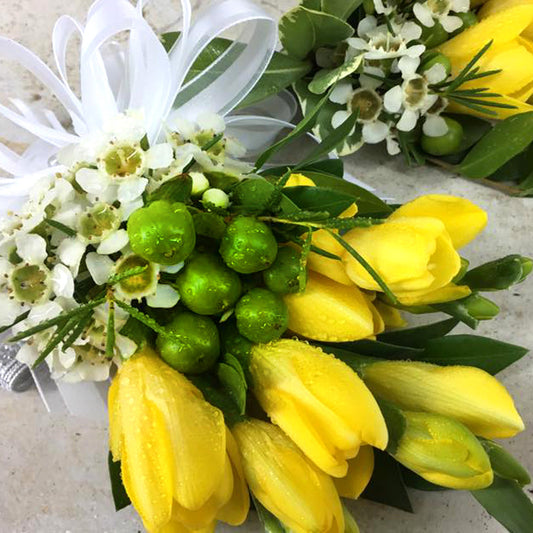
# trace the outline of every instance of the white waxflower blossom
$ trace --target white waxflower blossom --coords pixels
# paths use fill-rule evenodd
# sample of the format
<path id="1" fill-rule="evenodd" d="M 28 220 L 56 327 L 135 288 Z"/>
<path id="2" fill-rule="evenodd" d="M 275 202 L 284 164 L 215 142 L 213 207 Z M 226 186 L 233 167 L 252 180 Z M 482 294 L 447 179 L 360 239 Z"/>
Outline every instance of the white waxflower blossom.
<path id="1" fill-rule="evenodd" d="M 398 130 L 406 132 L 414 129 L 420 116 L 426 113 L 438 100 L 438 95 L 431 92 L 429 86 L 443 81 L 447 76 L 445 69 L 442 65 L 437 64 L 420 74 L 416 72 L 420 64 L 420 60 L 407 57 L 402 57 L 398 63 L 398 67 L 402 74 L 403 83 L 392 88 L 384 94 L 384 108 L 391 113 L 402 113 L 396 126 Z"/>
<path id="2" fill-rule="evenodd" d="M 462 27 L 463 23 L 462 19 L 458 16 L 450 15 L 451 12 L 462 13 L 468 12 L 470 8 L 470 0 L 425 0 L 427 1 L 414 3 L 413 12 L 417 19 L 426 27 L 433 27 L 437 21 L 440 23 L 446 32 L 450 33 Z"/>
<path id="3" fill-rule="evenodd" d="M 360 53 L 364 53 L 365 60 L 379 60 L 403 57 L 403 56 L 418 57 L 426 50 L 425 46 L 421 44 L 410 44 L 421 37 L 422 31 L 419 25 L 411 21 L 405 22 L 400 22 L 390 21 L 390 27 L 385 24 L 378 25 L 378 19 L 371 15 L 362 19 L 359 24 L 357 30 L 357 37 L 347 39 L 348 48 L 347 53 L 347 59 Z"/>
<path id="4" fill-rule="evenodd" d="M 351 114 L 358 112 L 358 122 L 362 124 L 362 137 L 364 142 L 368 144 L 374 144 L 379 143 L 385 140 L 389 132 L 390 126 L 379 118 L 383 108 L 383 102 L 381 96 L 374 90 L 382 83 L 374 77 L 361 75 L 359 80 L 362 87 L 356 88 L 348 81 L 342 81 L 335 86 L 330 96 L 330 100 L 335 103 L 347 105 L 346 109 L 338 111 L 332 116 L 332 125 L 335 129 L 342 124 Z M 372 74 L 377 77 L 383 77 L 384 73 L 380 69 L 373 67 L 367 67 L 364 71 L 368 74 Z"/>

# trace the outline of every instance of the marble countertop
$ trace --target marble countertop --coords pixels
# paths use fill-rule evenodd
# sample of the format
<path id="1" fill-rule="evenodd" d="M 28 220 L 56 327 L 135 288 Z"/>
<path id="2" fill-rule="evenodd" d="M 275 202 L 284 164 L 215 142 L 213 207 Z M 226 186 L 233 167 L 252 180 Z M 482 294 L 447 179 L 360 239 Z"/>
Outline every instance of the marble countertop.
<path id="1" fill-rule="evenodd" d="M 131 507 L 115 514 L 111 498 L 107 474 L 107 432 L 104 425 L 59 414 L 47 414 L 36 390 L 32 389 L 26 393 L 16 394 L 0 391 L 0 531 L 8 533 L 134 533 L 143 529 Z M 452 176 L 438 169 L 430 168 L 408 169 L 400 158 L 391 160 L 380 148 L 346 158 L 347 168 L 352 174 L 402 202 L 429 192 L 453 194 L 471 199 L 489 212 L 491 221 L 484 233 L 462 253 L 475 265 L 511 253 L 533 256 L 533 199 L 509 198 L 494 190 Z M 385 533 L 423 533 L 499 532 L 505 530 L 487 515 L 467 492 L 426 493 L 411 491 L 415 515 L 361 500 L 354 503 L 352 507 L 362 532 Z M 82 18 L 91 0 L 20 0 L 16 3 L 0 0 L 0 34 L 16 39 L 32 49 L 46 61 L 51 59 L 50 32 L 57 17 L 63 12 Z M 505 293 L 494 294 L 494 299 L 501 307 L 500 316 L 480 326 L 477 333 L 533 348 L 533 333 L 531 311 L 533 304 L 533 281 L 529 281 Z M 529 470 L 533 472 L 533 412 L 532 405 L 533 357 L 527 357 L 499 375 L 513 395 L 527 426 L 525 431 L 505 445 Z M 15 69 L 8 69 L 0 61 L 0 102 L 15 94 L 21 98 L 49 104 L 43 88 L 29 76 L 19 76 Z M 162 0 L 149 4 L 148 15 L 161 28 L 176 18 L 178 1 Z M 295 4 L 294 0 L 263 0 L 266 9 L 275 16 Z M 240 531 L 249 533 L 262 531 L 252 518 Z M 0 138 L 5 131 L 6 123 L 0 122 Z M 220 527 L 217 531 L 229 532 L 232 528 Z"/>

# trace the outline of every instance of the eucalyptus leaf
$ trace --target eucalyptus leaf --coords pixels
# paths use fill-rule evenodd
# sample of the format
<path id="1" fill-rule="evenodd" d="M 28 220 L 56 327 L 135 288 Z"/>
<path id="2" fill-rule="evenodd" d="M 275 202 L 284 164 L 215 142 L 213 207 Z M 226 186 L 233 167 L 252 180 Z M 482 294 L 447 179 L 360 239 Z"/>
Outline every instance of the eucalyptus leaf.
<path id="1" fill-rule="evenodd" d="M 157 189 L 148 196 L 146 203 L 149 203 L 160 200 L 166 200 L 170 202 L 180 202 L 185 203 L 190 199 L 192 188 L 192 180 L 188 174 L 182 174 L 165 182 Z"/>
<path id="2" fill-rule="evenodd" d="M 128 507 L 131 503 L 131 501 L 123 485 L 121 474 L 121 461 L 114 461 L 110 451 L 108 454 L 108 469 L 115 508 L 117 512 L 124 508 Z"/>
<path id="3" fill-rule="evenodd" d="M 525 348 L 486 337 L 462 334 L 460 335 L 448 335 L 443 337 L 430 339 L 425 344 L 424 351 L 417 359 L 427 362 L 442 365 L 454 365 L 471 366 L 480 368 L 492 374 L 496 374 L 509 366 L 526 355 L 529 351 Z"/>
<path id="4" fill-rule="evenodd" d="M 524 280 L 531 270 L 531 260 L 515 254 L 481 265 L 467 272 L 460 283 L 468 285 L 471 289 L 481 291 L 493 291 L 506 289 Z"/>
<path id="5" fill-rule="evenodd" d="M 487 488 L 471 492 L 475 499 L 484 507 L 486 511 L 502 524 L 510 533 L 531 533 L 533 521 L 533 504 L 529 497 L 525 494 L 516 481 L 505 479 L 495 475 L 493 484 Z"/>
<path id="6" fill-rule="evenodd" d="M 330 159 L 326 159 L 312 163 L 303 169 L 303 170 L 316 172 L 321 173 L 330 174 L 343 179 L 344 173 L 344 167 L 343 160 L 339 158 L 332 158 Z"/>
<path id="7" fill-rule="evenodd" d="M 281 19 L 279 25 L 280 39 L 283 46 L 289 55 L 302 59 L 306 58 L 311 51 L 321 46 L 328 45 L 333 45 L 345 40 L 353 35 L 354 30 L 351 26 L 341 19 L 329 14 L 307 8 L 303 6 L 299 6 L 286 13 Z"/>
<path id="8" fill-rule="evenodd" d="M 332 70 L 324 69 L 317 72 L 309 85 L 309 90 L 315 94 L 322 94 L 339 81 L 354 73 L 361 65 L 363 60 L 364 54 L 360 54 L 360 55 L 353 57 L 342 65 Z"/>
<path id="9" fill-rule="evenodd" d="M 490 440 L 480 438 L 481 443 L 490 458 L 492 468 L 495 474 L 502 478 L 516 481 L 522 487 L 531 483 L 531 477 L 525 468 L 506 450 L 500 445 Z"/>
<path id="10" fill-rule="evenodd" d="M 371 480 L 361 496 L 363 498 L 413 513 L 413 509 L 410 501 L 408 492 L 405 485 L 399 463 L 387 453 L 374 448 L 374 469 Z"/>
<path id="11" fill-rule="evenodd" d="M 380 398 L 377 398 L 378 403 L 382 414 L 385 420 L 387 427 L 389 438 L 386 451 L 392 455 L 395 454 L 405 431 L 407 423 L 402 411 L 393 404 Z"/>
<path id="12" fill-rule="evenodd" d="M 382 333 L 376 338 L 381 342 L 398 345 L 423 348 L 428 340 L 445 336 L 454 329 L 459 322 L 455 317 L 438 322 L 408 329 L 401 329 L 394 331 Z"/>
<path id="13" fill-rule="evenodd" d="M 486 178 L 492 174 L 515 156 L 527 148 L 533 141 L 533 111 L 514 115 L 497 124 L 476 144 L 457 168 L 459 173 L 473 179 Z"/>

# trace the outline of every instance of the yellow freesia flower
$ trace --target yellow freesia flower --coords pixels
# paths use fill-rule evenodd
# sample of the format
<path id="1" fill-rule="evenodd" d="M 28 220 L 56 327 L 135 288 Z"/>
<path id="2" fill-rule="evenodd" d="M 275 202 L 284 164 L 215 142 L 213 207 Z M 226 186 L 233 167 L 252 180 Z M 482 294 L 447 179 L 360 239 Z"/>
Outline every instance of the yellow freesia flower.
<path id="1" fill-rule="evenodd" d="M 344 235 L 344 239 L 374 268 L 402 303 L 409 305 L 433 303 L 456 299 L 468 295 L 471 291 L 462 289 L 456 293 L 452 290 L 444 295 L 439 290 L 449 285 L 460 269 L 461 261 L 443 222 L 435 217 L 406 217 L 398 216 L 387 220 L 384 224 L 365 228 L 354 228 Z M 373 291 L 381 291 L 380 287 L 364 267 L 346 251 L 343 258 L 347 274 L 358 287 Z"/>
<path id="2" fill-rule="evenodd" d="M 307 186 L 314 187 L 315 183 L 309 178 L 302 174 L 292 173 L 289 178 L 285 185 L 285 187 Z"/>
<path id="3" fill-rule="evenodd" d="M 226 430 L 222 413 L 203 399 L 201 392 L 179 373 L 169 367 L 149 348 L 124 363 L 113 381 L 109 393 L 110 447 L 114 460 L 121 460 L 123 483 L 130 498 L 149 532 L 158 532 L 179 523 L 184 531 L 209 531 L 221 511 L 237 523 L 247 502 L 237 495 L 242 488 L 242 476 L 239 482 L 237 460 L 230 440 L 226 440 Z"/>
<path id="4" fill-rule="evenodd" d="M 358 288 L 353 285 L 349 288 L 313 272 L 309 272 L 305 292 L 284 295 L 284 300 L 289 311 L 289 329 L 295 333 L 314 340 L 334 342 L 351 341 L 369 338 L 383 330 L 383 322 L 376 322 L 376 312 L 372 304 Z"/>
<path id="5" fill-rule="evenodd" d="M 392 214 L 388 220 L 393 220 L 404 217 L 431 217 L 439 219 L 444 225 L 447 232 L 451 239 L 455 250 L 459 249 L 471 242 L 486 227 L 488 219 L 487 213 L 469 200 L 449 195 L 433 194 L 419 197 L 403 205 Z"/>
<path id="6" fill-rule="evenodd" d="M 343 362 L 315 347 L 301 341 L 285 339 L 265 345 L 257 345 L 252 348 L 250 368 L 254 384 L 254 392 L 259 402 L 274 423 L 280 426 L 284 431 L 317 466 L 332 476 L 345 477 L 348 470 L 347 460 L 356 457 L 361 445 L 368 444 L 384 450 L 388 440 L 388 434 L 384 419 L 374 398 L 358 375 Z"/>
<path id="7" fill-rule="evenodd" d="M 505 118 L 514 114 L 533 110 L 533 105 L 527 102 L 533 93 L 533 52 L 532 48 L 533 30 L 533 3 L 529 0 L 489 0 L 480 11 L 480 22 L 440 46 L 439 51 L 448 56 L 452 63 L 452 72 L 455 76 L 461 71 L 483 45 L 492 39 L 493 44 L 480 60 L 478 64 L 484 71 L 502 69 L 499 73 L 466 83 L 463 88 L 478 88 L 484 87 L 503 96 L 492 100 L 515 106 L 515 109 L 507 109 L 491 108 L 498 114 L 498 118 Z M 452 109 L 471 114 L 486 116 L 463 106 L 452 106 Z"/>
<path id="8" fill-rule="evenodd" d="M 344 518 L 341 502 L 331 478 L 315 466 L 283 432 L 279 427 L 253 418 L 234 425 L 232 430 L 241 451 L 246 479 L 253 495 L 289 529 L 297 533 L 344 533 Z"/>
<path id="9" fill-rule="evenodd" d="M 476 490 L 488 487 L 492 484 L 493 476 L 490 460 L 478 439 L 464 426 L 458 422 L 440 415 L 425 413 L 405 411 L 406 428 L 393 455 L 400 463 L 412 470 L 428 481 L 441 486 L 459 490 Z"/>
<path id="10" fill-rule="evenodd" d="M 356 499 L 361 495 L 371 479 L 374 467 L 374 454 L 372 446 L 362 446 L 359 451 L 356 457 L 348 461 L 348 473 L 342 478 L 335 478 L 334 482 L 340 496 L 345 498 Z"/>
<path id="11" fill-rule="evenodd" d="M 366 365 L 362 369 L 363 379 L 373 393 L 406 409 L 415 411 L 434 412 L 460 421 L 475 434 L 487 438 L 507 438 L 515 435 L 524 429 L 524 424 L 516 409 L 512 398 L 503 385 L 495 378 L 483 370 L 474 367 L 456 366 L 441 366 L 419 362 L 395 361 L 384 361 Z"/>

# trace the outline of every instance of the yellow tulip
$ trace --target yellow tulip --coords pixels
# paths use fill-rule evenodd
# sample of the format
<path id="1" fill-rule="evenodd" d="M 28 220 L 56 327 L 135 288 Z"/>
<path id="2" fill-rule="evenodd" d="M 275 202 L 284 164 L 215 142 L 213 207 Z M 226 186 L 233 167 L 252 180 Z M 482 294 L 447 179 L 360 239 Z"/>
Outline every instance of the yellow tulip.
<path id="1" fill-rule="evenodd" d="M 289 311 L 289 330 L 310 339 L 333 342 L 352 341 L 370 337 L 380 332 L 380 323 L 376 321 L 376 313 L 373 308 L 373 304 L 369 302 L 359 288 L 353 285 L 347 287 L 315 273 L 310 271 L 304 293 L 285 294 L 284 299 Z"/>
<path id="2" fill-rule="evenodd" d="M 406 428 L 393 455 L 400 463 L 432 483 L 445 487 L 460 490 L 477 490 L 491 486 L 493 479 L 493 473 L 489 458 L 479 440 L 464 426 L 458 422 L 443 416 L 434 414 L 403 411 L 406 422 Z"/>
<path id="3" fill-rule="evenodd" d="M 438 50 L 449 57 L 452 63 L 452 74 L 458 74 L 472 58 L 475 53 L 489 40 L 493 41 L 492 45 L 479 61 L 478 66 L 484 71 L 502 69 L 499 73 L 466 83 L 463 88 L 476 88 L 487 87 L 490 91 L 503 95 L 492 100 L 515 106 L 515 109 L 490 108 L 497 112 L 499 118 L 505 118 L 514 114 L 533 110 L 533 106 L 527 102 L 533 92 L 533 52 L 530 47 L 533 36 L 533 2 L 529 0 L 489 0 L 480 11 L 481 21 L 440 46 Z M 480 113 L 461 106 L 452 106 L 452 108 L 461 112 L 480 115 Z"/>
<path id="4" fill-rule="evenodd" d="M 406 217 L 398 216 L 388 220 L 383 224 L 365 228 L 355 228 L 345 234 L 344 239 L 373 267 L 402 303 L 410 305 L 444 302 L 440 289 L 448 286 L 461 268 L 461 261 L 443 222 L 435 217 Z M 347 274 L 358 287 L 373 291 L 381 291 L 380 287 L 363 266 L 346 251 L 343 258 Z M 446 299 L 457 299 L 457 295 L 446 293 Z M 469 295 L 469 290 L 461 289 L 460 296 Z"/>
<path id="5" fill-rule="evenodd" d="M 348 461 L 348 471 L 346 476 L 342 478 L 335 478 L 334 482 L 340 496 L 345 498 L 356 499 L 361 495 L 371 479 L 374 467 L 374 455 L 372 446 L 362 446 L 359 451 L 358 455 L 354 458 Z"/>
<path id="6" fill-rule="evenodd" d="M 488 218 L 486 212 L 469 200 L 449 195 L 432 194 L 419 197 L 403 205 L 392 214 L 388 220 L 393 220 L 404 217 L 431 217 L 439 219 L 444 225 L 447 232 L 451 239 L 455 249 L 459 249 L 472 241 L 485 228 Z"/>
<path id="7" fill-rule="evenodd" d="M 157 532 L 177 521 L 184 530 L 209 530 L 217 517 L 217 513 L 231 500 L 234 490 L 233 461 L 226 449 L 226 430 L 222 413 L 204 400 L 200 391 L 182 375 L 169 367 L 151 349 L 145 349 L 141 353 L 124 363 L 112 383 L 109 393 L 110 447 L 114 460 L 121 460 L 123 483 L 130 498 L 149 532 Z"/>
<path id="8" fill-rule="evenodd" d="M 361 445 L 368 444 L 384 450 L 389 440 L 386 425 L 376 401 L 359 376 L 344 363 L 319 348 L 300 341 L 285 339 L 265 345 L 258 345 L 252 348 L 250 369 L 254 384 L 254 392 L 259 402 L 274 423 L 278 425 L 318 467 L 334 477 L 345 477 L 348 470 L 347 459 L 355 458 Z"/>
<path id="9" fill-rule="evenodd" d="M 419 362 L 395 361 L 383 361 L 362 366 L 362 375 L 365 382 L 372 392 L 376 395 L 390 401 L 407 410 L 430 412 L 437 413 L 460 421 L 475 434 L 487 438 L 505 438 L 512 437 L 524 429 L 524 424 L 516 409 L 512 398 L 503 385 L 495 378 L 481 369 L 463 366 L 441 366 Z"/>
<path id="10" fill-rule="evenodd" d="M 251 491 L 263 506 L 275 515 L 287 528 L 296 533 L 344 533 L 344 520 L 341 502 L 331 478 L 315 466 L 277 426 L 253 418 L 233 426 L 232 430 L 241 451 L 245 476 Z"/>

